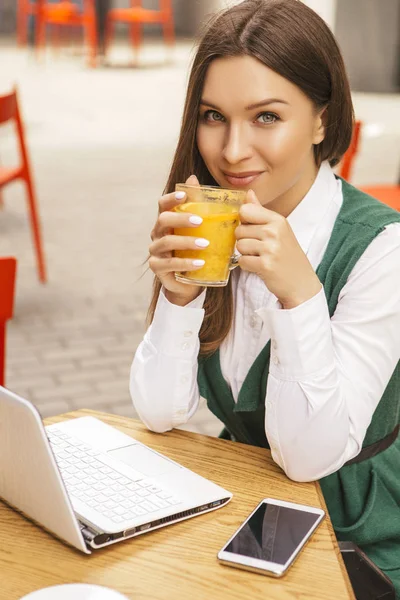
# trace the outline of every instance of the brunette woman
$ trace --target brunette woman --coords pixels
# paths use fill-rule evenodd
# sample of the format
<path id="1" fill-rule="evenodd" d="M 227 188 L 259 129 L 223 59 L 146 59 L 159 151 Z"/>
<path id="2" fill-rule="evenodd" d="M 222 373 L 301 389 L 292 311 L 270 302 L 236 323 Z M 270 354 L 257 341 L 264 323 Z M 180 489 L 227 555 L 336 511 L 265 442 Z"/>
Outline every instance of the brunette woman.
<path id="1" fill-rule="evenodd" d="M 151 324 L 134 358 L 131 375 L 131 392 L 135 408 L 147 427 L 160 433 L 187 422 L 196 411 L 203 396 L 210 410 L 224 423 L 230 439 L 267 448 L 288 477 L 297 481 L 320 480 L 338 539 L 355 541 L 392 580 L 400 595 L 400 441 L 397 436 L 400 417 L 400 215 L 334 175 L 333 171 L 348 147 L 352 136 L 353 110 L 349 85 L 340 51 L 330 30 L 319 16 L 298 0 L 248 0 L 220 14 L 211 22 L 199 45 L 191 72 L 179 141 L 165 193 L 159 202 L 159 216 L 152 233 L 149 264 L 155 275 L 154 293 L 149 312 Z M 242 255 L 227 287 L 205 289 L 176 282 L 174 272 L 202 268 L 188 260 L 174 258 L 173 250 L 203 247 L 208 243 L 195 237 L 199 216 L 175 213 L 171 209 L 182 201 L 182 195 L 174 193 L 174 185 L 189 178 L 189 182 L 249 190 L 237 232 L 237 249 Z M 174 226 L 193 226 L 193 237 L 173 236 Z"/>

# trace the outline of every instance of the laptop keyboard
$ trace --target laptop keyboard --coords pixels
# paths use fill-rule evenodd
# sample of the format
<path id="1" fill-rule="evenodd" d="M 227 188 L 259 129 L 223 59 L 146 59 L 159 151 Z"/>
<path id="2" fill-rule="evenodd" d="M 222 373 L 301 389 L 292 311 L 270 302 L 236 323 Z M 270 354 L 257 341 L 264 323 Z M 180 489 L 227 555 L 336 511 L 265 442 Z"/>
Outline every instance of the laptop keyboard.
<path id="1" fill-rule="evenodd" d="M 124 472 L 119 471 L 112 459 L 76 438 L 70 436 L 59 430 L 53 428 L 46 432 L 59 469 L 72 502 L 76 498 L 92 509 L 103 515 L 117 524 L 135 519 L 164 508 L 181 503 L 179 499 L 154 480 L 147 478 L 132 478 Z"/>

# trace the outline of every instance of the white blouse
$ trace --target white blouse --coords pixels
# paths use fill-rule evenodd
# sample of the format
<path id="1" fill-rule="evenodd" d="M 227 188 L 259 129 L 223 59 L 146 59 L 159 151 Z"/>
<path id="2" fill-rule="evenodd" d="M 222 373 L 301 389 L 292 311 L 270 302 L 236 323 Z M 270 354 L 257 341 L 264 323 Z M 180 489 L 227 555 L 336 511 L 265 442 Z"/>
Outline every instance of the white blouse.
<path id="1" fill-rule="evenodd" d="M 221 369 L 236 402 L 241 387 L 252 364 L 267 342 L 271 339 L 271 355 L 266 397 L 265 429 L 274 460 L 291 479 L 299 481 L 317 480 L 339 469 L 345 462 L 358 454 L 375 410 L 400 357 L 400 224 L 396 223 L 389 226 L 374 239 L 355 266 L 340 294 L 334 316 L 330 319 L 324 290 L 296 308 L 284 310 L 257 275 L 237 269 L 232 273 L 235 310 L 232 328 L 220 348 Z M 200 399 L 197 381 L 198 336 L 204 315 L 203 305 L 205 292 L 187 306 L 181 307 L 169 303 L 161 291 L 153 322 L 138 348 L 131 368 L 130 389 L 136 411 L 149 429 L 162 432 L 187 422 L 198 408 Z M 287 219 L 315 271 L 321 261 L 343 201 L 341 181 L 336 179 L 328 163 L 323 163 L 312 188 Z"/>

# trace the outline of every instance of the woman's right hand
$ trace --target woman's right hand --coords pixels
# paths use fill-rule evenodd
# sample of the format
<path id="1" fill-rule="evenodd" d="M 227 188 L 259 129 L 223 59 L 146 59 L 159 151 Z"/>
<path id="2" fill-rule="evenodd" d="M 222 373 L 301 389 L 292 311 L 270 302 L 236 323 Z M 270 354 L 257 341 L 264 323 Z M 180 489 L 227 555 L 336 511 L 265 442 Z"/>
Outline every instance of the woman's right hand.
<path id="1" fill-rule="evenodd" d="M 176 206 L 183 203 L 185 199 L 181 192 L 165 194 L 159 201 L 159 215 L 151 234 L 152 243 L 149 249 L 150 256 L 149 265 L 164 287 L 167 299 L 172 303 L 183 306 L 191 302 L 203 291 L 202 287 L 186 284 L 176 281 L 174 272 L 193 271 L 199 270 L 205 262 L 196 265 L 192 259 L 182 259 L 174 256 L 174 250 L 198 250 L 202 247 L 197 244 L 196 229 L 202 222 L 201 217 L 194 215 L 174 212 L 172 209 Z M 193 237 L 174 235 L 174 229 L 180 227 L 193 227 Z M 193 175 L 187 179 L 186 183 L 190 185 L 199 185 L 197 177 Z"/>

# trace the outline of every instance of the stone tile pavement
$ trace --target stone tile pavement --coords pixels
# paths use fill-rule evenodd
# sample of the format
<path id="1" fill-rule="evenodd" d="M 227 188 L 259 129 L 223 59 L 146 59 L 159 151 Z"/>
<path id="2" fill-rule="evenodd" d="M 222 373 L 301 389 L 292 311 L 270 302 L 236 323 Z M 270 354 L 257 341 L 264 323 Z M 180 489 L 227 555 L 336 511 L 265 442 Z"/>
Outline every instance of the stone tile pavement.
<path id="1" fill-rule="evenodd" d="M 4 189 L 5 208 L 0 214 L 0 255 L 16 255 L 18 260 L 16 315 L 8 327 L 7 386 L 35 402 L 44 417 L 81 407 L 88 407 L 135 417 L 128 387 L 130 364 L 145 329 L 144 321 L 150 294 L 151 278 L 145 267 L 150 230 L 157 212 L 157 201 L 165 182 L 179 126 L 191 42 L 178 43 L 174 63 L 164 64 L 164 48 L 155 42 L 144 48 L 141 69 L 124 68 L 131 56 L 123 47 L 113 55 L 115 67 L 88 71 L 81 56 L 65 51 L 55 58 L 50 54 L 38 65 L 30 54 L 5 43 L 0 48 L 0 93 L 7 91 L 14 82 L 18 83 L 42 220 L 49 279 L 44 287 L 37 280 L 22 183 Z M 3 164 L 12 164 L 17 154 L 11 128 L 0 129 L 0 159 Z M 221 425 L 203 408 L 188 427 L 215 435 Z"/>
<path id="2" fill-rule="evenodd" d="M 38 65 L 29 52 L 17 50 L 11 42 L 0 42 L 0 93 L 6 92 L 14 82 L 18 82 L 42 221 L 49 275 L 48 285 L 40 285 L 37 279 L 22 184 L 15 184 L 4 191 L 5 208 L 0 213 L 0 255 L 15 255 L 18 260 L 17 295 L 15 317 L 8 325 L 7 386 L 33 401 L 44 417 L 83 406 L 135 417 L 128 389 L 129 368 L 136 348 L 144 333 L 144 321 L 150 293 L 151 277 L 144 267 L 151 228 L 156 215 L 157 201 L 166 179 L 178 133 L 192 43 L 184 40 L 178 43 L 173 63 L 164 64 L 164 47 L 153 40 L 144 47 L 141 69 L 124 68 L 130 52 L 122 45 L 113 55 L 114 66 L 88 71 L 80 54 L 63 50 L 56 58 L 50 54 Z M 398 97 L 378 97 L 359 94 L 355 99 L 359 117 L 372 121 L 355 174 L 356 182 L 365 183 L 371 180 L 394 180 L 400 163 L 400 105 Z M 186 427 L 212 435 L 217 434 L 222 426 L 203 407 Z M 2 164 L 11 164 L 17 155 L 11 128 L 0 128 L 0 160 Z"/>

